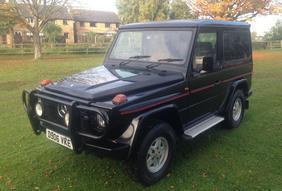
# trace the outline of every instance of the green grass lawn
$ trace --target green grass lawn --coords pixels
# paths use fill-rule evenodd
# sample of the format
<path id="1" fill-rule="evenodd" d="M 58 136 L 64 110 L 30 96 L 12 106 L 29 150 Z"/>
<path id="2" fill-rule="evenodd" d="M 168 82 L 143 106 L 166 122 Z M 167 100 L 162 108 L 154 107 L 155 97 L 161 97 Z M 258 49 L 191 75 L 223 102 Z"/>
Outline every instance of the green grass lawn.
<path id="1" fill-rule="evenodd" d="M 98 157 L 92 154 L 85 154 L 77 155 L 65 148 L 47 140 L 44 135 L 36 136 L 32 132 L 26 115 L 23 110 L 20 98 L 23 89 L 31 89 L 38 85 L 41 79 L 59 79 L 65 76 L 94 66 L 101 63 L 104 55 L 91 55 L 89 56 L 68 56 L 48 57 L 37 62 L 33 61 L 30 57 L 18 57 L 8 56 L 0 58 L 0 190 L 105 190 L 128 190 L 132 191 L 145 189 L 139 183 L 129 177 L 131 172 L 127 162 Z M 254 63 L 253 95 L 250 101 L 250 107 L 240 128 L 232 130 L 225 130 L 219 127 L 214 128 L 190 142 L 183 142 L 179 141 L 173 166 L 168 176 L 158 183 L 145 190 L 224 190 L 270 190 L 275 191 L 282 190 L 282 50 L 275 51 L 259 51 L 254 53 L 255 65 Z"/>

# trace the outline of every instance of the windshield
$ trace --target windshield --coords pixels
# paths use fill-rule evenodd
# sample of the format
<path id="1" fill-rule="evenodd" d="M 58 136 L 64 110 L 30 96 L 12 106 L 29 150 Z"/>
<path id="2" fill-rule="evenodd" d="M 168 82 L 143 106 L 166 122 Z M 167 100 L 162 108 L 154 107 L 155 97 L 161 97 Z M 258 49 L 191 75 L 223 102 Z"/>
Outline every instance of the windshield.
<path id="1" fill-rule="evenodd" d="M 151 62 L 167 63 L 178 64 L 183 64 L 185 60 L 188 50 L 188 48 L 191 43 L 192 31 L 159 31 L 156 30 L 152 31 L 131 31 L 121 32 L 119 35 L 110 55 L 110 59 L 120 59 L 125 60 L 132 59 L 145 60 Z"/>

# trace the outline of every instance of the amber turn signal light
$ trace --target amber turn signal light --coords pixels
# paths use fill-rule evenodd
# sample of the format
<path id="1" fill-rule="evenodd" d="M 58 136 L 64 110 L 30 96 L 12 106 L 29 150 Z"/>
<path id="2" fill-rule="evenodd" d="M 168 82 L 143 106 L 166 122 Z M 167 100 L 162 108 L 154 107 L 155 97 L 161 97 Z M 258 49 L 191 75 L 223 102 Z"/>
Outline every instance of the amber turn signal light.
<path id="1" fill-rule="evenodd" d="M 118 105 L 122 104 L 126 102 L 127 102 L 127 96 L 123 94 L 117 94 L 113 99 L 113 101 L 112 99 L 113 104 Z"/>
<path id="2" fill-rule="evenodd" d="M 52 80 L 48 80 L 44 79 L 46 80 L 42 80 L 40 84 L 42 86 L 46 86 L 54 82 L 50 81 Z"/>

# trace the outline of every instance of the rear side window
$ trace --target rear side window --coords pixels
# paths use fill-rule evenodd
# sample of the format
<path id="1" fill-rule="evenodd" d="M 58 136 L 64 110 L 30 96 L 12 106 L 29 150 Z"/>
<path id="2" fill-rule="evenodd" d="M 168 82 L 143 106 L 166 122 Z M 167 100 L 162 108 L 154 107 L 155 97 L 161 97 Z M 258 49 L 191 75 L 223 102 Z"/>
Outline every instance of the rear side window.
<path id="1" fill-rule="evenodd" d="M 224 37 L 224 60 L 227 61 L 242 59 L 246 59 L 250 57 L 251 53 L 250 42 L 250 37 L 248 32 L 240 31 L 227 31 L 229 32 L 224 32 L 223 39 Z"/>

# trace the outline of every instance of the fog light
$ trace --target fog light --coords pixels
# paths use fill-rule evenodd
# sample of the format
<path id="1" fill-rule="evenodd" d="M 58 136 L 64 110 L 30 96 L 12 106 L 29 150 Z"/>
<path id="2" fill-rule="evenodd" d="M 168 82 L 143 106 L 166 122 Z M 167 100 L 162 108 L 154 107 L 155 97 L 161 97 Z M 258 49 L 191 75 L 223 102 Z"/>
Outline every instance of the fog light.
<path id="1" fill-rule="evenodd" d="M 132 124 L 128 127 L 128 128 L 122 135 L 121 137 L 125 139 L 127 139 L 131 138 L 134 132 L 134 128 Z"/>
<path id="2" fill-rule="evenodd" d="M 65 125 L 68 126 L 69 126 L 69 120 L 70 116 L 68 112 L 67 112 L 64 117 Z"/>
<path id="3" fill-rule="evenodd" d="M 106 123 L 103 117 L 99 114 L 98 113 L 96 117 L 98 128 L 102 129 L 106 127 Z"/>
<path id="4" fill-rule="evenodd" d="M 43 108 L 41 103 L 40 100 L 37 104 L 36 102 L 35 109 L 36 115 L 40 117 L 43 115 Z"/>

